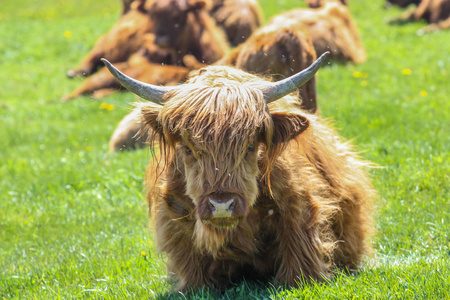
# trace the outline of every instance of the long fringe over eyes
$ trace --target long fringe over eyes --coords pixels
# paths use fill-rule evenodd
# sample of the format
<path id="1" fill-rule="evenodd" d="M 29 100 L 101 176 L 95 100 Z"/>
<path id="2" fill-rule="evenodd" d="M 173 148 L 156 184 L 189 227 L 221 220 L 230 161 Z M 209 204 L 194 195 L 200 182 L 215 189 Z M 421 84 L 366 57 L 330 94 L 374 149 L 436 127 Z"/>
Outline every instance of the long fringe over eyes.
<path id="1" fill-rule="evenodd" d="M 240 163 L 247 147 L 258 139 L 262 138 L 266 148 L 264 168 L 260 174 L 267 176 L 270 172 L 270 162 L 274 160 L 271 154 L 273 129 L 273 123 L 261 91 L 250 86 L 252 82 L 260 81 L 261 79 L 255 76 L 236 69 L 210 66 L 210 67 L 196 71 L 188 82 L 166 95 L 166 100 L 156 119 L 156 124 L 149 124 L 148 115 L 156 112 L 143 105 L 141 108 L 146 130 L 160 126 L 160 130 L 152 130 L 153 134 L 149 138 L 150 145 L 154 147 L 158 141 L 161 151 L 161 159 L 165 160 L 165 164 L 173 158 L 175 145 L 181 141 L 194 151 L 206 151 L 216 160 L 219 153 L 227 153 L 233 157 L 235 162 L 235 167 Z M 260 136 L 263 132 L 264 136 Z"/>

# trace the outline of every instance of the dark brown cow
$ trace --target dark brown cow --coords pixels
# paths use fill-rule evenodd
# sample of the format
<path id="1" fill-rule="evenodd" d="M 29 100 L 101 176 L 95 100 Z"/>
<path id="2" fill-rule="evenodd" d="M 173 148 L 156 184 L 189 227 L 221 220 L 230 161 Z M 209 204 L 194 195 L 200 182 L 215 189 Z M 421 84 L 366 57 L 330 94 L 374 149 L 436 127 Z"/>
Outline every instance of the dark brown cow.
<path id="1" fill-rule="evenodd" d="M 234 49 L 225 57 L 217 63 L 220 64 L 234 66 L 248 72 L 255 73 L 266 77 L 270 76 L 276 80 L 288 77 L 306 68 L 316 60 L 316 53 L 311 39 L 309 35 L 297 30 L 292 29 L 288 26 L 280 26 L 272 24 L 263 27 L 257 30 L 245 43 Z M 315 78 L 313 78 L 299 89 L 302 108 L 312 113 L 317 110 L 317 100 L 315 84 Z"/>
<path id="2" fill-rule="evenodd" d="M 318 56 L 326 51 L 331 51 L 331 59 L 342 62 L 349 62 L 360 63 L 366 61 L 366 53 L 359 37 L 358 31 L 349 11 L 347 6 L 342 4 L 339 0 L 326 0 L 321 7 L 317 8 L 295 9 L 274 17 L 267 23 L 291 27 L 309 34 L 312 38 L 313 44 Z"/>
<path id="3" fill-rule="evenodd" d="M 360 160 L 348 143 L 344 141 L 318 117 L 300 110 L 296 97 L 286 96 L 312 77 L 325 58 L 321 57 L 318 62 L 305 71 L 284 80 L 272 83 L 231 67 L 212 66 L 194 72 L 186 84 L 174 87 L 159 87 L 138 82 L 121 74 L 108 63 L 111 72 L 129 89 L 153 103 L 144 103 L 140 108 L 142 120 L 153 133 L 149 141 L 154 147 L 158 143 L 159 157 L 149 165 L 147 182 L 150 186 L 148 199 L 159 248 L 167 254 L 168 270 L 179 279 L 178 289 L 209 287 L 224 289 L 244 277 L 261 279 L 274 276 L 276 284 L 296 286 L 310 280 L 321 281 L 337 267 L 353 270 L 359 267 L 362 258 L 371 248 L 366 239 L 372 228 L 370 215 L 374 192 L 364 168 L 369 164 Z"/>
<path id="4" fill-rule="evenodd" d="M 263 23 L 263 16 L 261 8 L 256 0 L 213 0 L 213 6 L 210 13 L 217 23 L 217 24 L 223 28 L 231 45 L 236 46 L 246 41 L 249 36 Z"/>
<path id="5" fill-rule="evenodd" d="M 394 20 L 394 22 L 399 21 L 412 21 L 425 20 L 429 25 L 419 30 L 417 34 L 421 34 L 433 31 L 450 28 L 450 0 L 423 0 L 419 3 L 418 7 L 413 10 L 408 12 L 402 16 Z"/>
<path id="6" fill-rule="evenodd" d="M 206 64 L 210 64 L 221 58 L 228 51 L 229 46 L 223 31 L 218 28 L 213 18 L 209 15 L 208 10 L 211 3 L 207 0 L 147 0 L 146 7 L 154 24 L 153 32 L 155 36 L 155 44 L 162 48 L 168 49 L 172 51 L 172 60 L 171 64 L 182 65 L 183 57 L 188 54 L 192 54 L 198 60 Z"/>
<path id="7" fill-rule="evenodd" d="M 68 71 L 67 76 L 72 77 L 80 75 L 87 76 L 95 72 L 98 67 L 102 66 L 100 59 L 103 57 L 113 62 L 124 62 L 134 53 L 140 49 L 144 43 L 145 35 L 152 30 L 152 23 L 144 8 L 144 1 L 134 1 L 131 5 L 130 10 L 119 19 L 119 20 L 108 33 L 99 38 L 94 47 L 82 61 L 79 66 Z"/>

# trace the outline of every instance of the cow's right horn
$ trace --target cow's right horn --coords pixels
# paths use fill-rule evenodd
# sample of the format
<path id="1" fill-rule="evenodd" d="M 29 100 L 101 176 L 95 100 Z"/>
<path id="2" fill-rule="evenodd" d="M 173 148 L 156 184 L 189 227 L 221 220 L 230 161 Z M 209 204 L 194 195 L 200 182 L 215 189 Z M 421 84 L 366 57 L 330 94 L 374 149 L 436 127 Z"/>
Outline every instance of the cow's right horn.
<path id="1" fill-rule="evenodd" d="M 114 77 L 127 89 L 142 98 L 153 102 L 157 104 L 161 104 L 163 99 L 167 92 L 171 91 L 175 87 L 166 87 L 154 85 L 142 82 L 134 79 L 122 73 L 107 60 L 103 58 L 101 59 Z"/>

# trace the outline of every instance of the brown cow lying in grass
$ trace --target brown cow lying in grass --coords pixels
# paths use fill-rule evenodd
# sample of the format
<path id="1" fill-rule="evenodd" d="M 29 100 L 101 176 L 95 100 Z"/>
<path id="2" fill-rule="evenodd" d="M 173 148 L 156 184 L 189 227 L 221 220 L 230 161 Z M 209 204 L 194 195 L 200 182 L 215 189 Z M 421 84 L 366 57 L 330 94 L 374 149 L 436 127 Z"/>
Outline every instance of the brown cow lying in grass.
<path id="1" fill-rule="evenodd" d="M 155 44 L 160 47 L 172 51 L 172 60 L 170 64 L 183 65 L 183 57 L 188 54 L 192 55 L 198 60 L 206 64 L 210 64 L 221 58 L 228 51 L 229 46 L 224 33 L 216 24 L 213 18 L 209 15 L 208 10 L 211 4 L 208 0 L 147 0 L 146 7 L 154 24 L 153 31 L 155 38 Z"/>
<path id="2" fill-rule="evenodd" d="M 224 289 L 244 278 L 264 279 L 273 275 L 277 284 L 295 287 L 311 280 L 323 281 L 336 268 L 357 269 L 363 257 L 371 248 L 366 239 L 372 230 L 371 213 L 374 194 L 370 181 L 364 169 L 370 164 L 359 159 L 348 142 L 344 141 L 318 117 L 300 110 L 296 99 L 287 95 L 311 78 L 324 61 L 323 56 L 308 69 L 287 79 L 272 83 L 231 67 L 213 66 L 194 72 L 186 84 L 174 87 L 153 86 L 136 81 L 122 74 L 106 61 L 108 67 L 123 85 L 143 98 L 154 102 L 142 104 L 139 111 L 145 126 L 153 132 L 149 142 L 160 150 L 147 172 L 148 199 L 159 249 L 168 255 L 167 269 L 179 279 L 178 289 L 209 287 Z"/>
<path id="3" fill-rule="evenodd" d="M 146 43 L 146 37 L 149 33 L 153 33 L 156 45 L 170 52 L 170 58 L 161 61 L 159 57 L 150 57 L 151 62 L 178 65 L 182 65 L 182 57 L 187 54 L 192 54 L 200 61 L 209 64 L 214 62 L 223 56 L 229 48 L 225 35 L 208 13 L 209 0 L 136 0 L 131 3 L 131 9 L 122 16 L 110 31 L 99 39 L 94 47 L 77 68 L 70 70 L 67 76 L 72 77 L 79 75 L 87 76 L 94 73 L 101 64 L 100 60 L 101 56 L 113 62 L 124 62 L 133 54 L 141 49 Z"/>
<path id="4" fill-rule="evenodd" d="M 319 55 L 327 51 L 331 51 L 331 59 L 342 62 L 349 62 L 360 63 L 366 61 L 366 53 L 359 37 L 358 31 L 347 7 L 337 0 L 322 0 L 323 5 L 317 8 L 295 9 L 276 16 L 269 20 L 268 24 L 277 24 L 281 26 L 288 26 L 304 32 L 311 36 L 317 54 Z M 314 6 L 316 1 L 311 1 L 311 5 Z"/>
<path id="5" fill-rule="evenodd" d="M 275 80 L 286 78 L 308 67 L 316 59 L 316 55 L 312 41 L 309 35 L 297 30 L 292 29 L 288 26 L 281 26 L 272 24 L 262 27 L 255 32 L 245 43 L 234 49 L 225 57 L 216 64 L 233 66 L 251 73 L 255 73 L 267 77 L 271 77 Z M 317 110 L 317 99 L 315 85 L 315 79 L 314 77 L 299 89 L 302 108 L 312 113 Z"/>
<path id="6" fill-rule="evenodd" d="M 425 20 L 429 25 L 419 30 L 417 33 L 421 34 L 438 30 L 450 28 L 450 0 L 422 0 L 416 8 L 393 20 L 392 23 L 408 21 L 414 21 Z"/>
<path id="7" fill-rule="evenodd" d="M 249 37 L 263 22 L 263 16 L 261 8 L 256 0 L 213 0 L 213 6 L 210 12 L 211 16 L 215 19 L 218 25 L 223 28 L 231 45 L 236 46 L 246 41 Z"/>
<path id="8" fill-rule="evenodd" d="M 148 17 L 146 10 L 144 8 L 144 1 L 133 1 L 130 10 L 122 16 L 109 32 L 99 38 L 94 47 L 82 60 L 79 66 L 68 71 L 67 76 L 72 77 L 82 75 L 87 76 L 97 71 L 98 67 L 102 66 L 100 59 L 103 57 L 115 63 L 126 61 L 131 55 L 139 50 L 144 43 L 145 35 L 152 30 L 152 23 Z"/>

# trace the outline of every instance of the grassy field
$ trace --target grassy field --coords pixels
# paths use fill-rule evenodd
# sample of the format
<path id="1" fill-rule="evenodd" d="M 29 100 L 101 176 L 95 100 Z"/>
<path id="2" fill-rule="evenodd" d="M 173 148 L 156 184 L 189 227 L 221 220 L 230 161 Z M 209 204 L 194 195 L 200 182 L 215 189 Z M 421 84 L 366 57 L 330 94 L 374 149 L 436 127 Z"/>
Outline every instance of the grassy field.
<path id="1" fill-rule="evenodd" d="M 343 136 L 354 141 L 363 157 L 385 168 L 370 170 L 378 193 L 376 225 L 378 233 L 374 240 L 375 256 L 369 259 L 359 273 L 351 276 L 339 274 L 328 283 L 306 286 L 300 289 L 278 289 L 267 283 L 243 283 L 222 295 L 205 290 L 187 295 L 172 294 L 164 266 L 164 256 L 155 252 L 154 237 L 148 226 L 147 210 L 143 194 L 143 176 L 150 154 L 148 150 L 110 155 L 106 144 L 116 124 L 130 109 L 130 103 L 135 100 L 130 94 L 118 94 L 98 102 L 85 98 L 62 104 L 59 98 L 80 84 L 80 80 L 68 80 L 64 73 L 80 61 L 100 35 L 106 32 L 119 17 L 119 1 L 2 0 L 0 16 L 0 137 L 3 145 L 0 149 L 0 299 L 69 299 L 74 298 L 115 299 L 150 298 L 297 299 L 450 299 L 450 225 L 449 183 L 450 179 L 450 31 L 418 36 L 414 33 L 425 24 L 387 25 L 386 20 L 400 13 L 398 9 L 384 10 L 382 1 L 349 1 L 368 54 L 367 62 L 360 65 L 333 65 L 320 71 L 318 87 L 319 103 L 322 115 L 333 119 Z M 259 0 L 267 17 L 297 6 L 298 0 Z"/>

